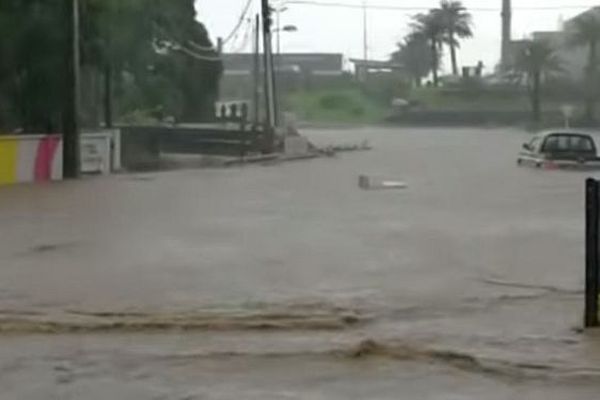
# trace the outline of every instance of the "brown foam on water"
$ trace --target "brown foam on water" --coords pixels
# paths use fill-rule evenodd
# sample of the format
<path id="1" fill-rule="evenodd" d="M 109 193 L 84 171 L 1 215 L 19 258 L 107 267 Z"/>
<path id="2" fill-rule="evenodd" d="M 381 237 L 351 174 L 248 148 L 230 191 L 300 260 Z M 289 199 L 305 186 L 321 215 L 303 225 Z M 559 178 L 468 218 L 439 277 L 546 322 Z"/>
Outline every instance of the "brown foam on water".
<path id="1" fill-rule="evenodd" d="M 279 310 L 229 311 L 218 311 L 173 313 L 114 312 L 73 310 L 51 315 L 29 312 L 8 312 L 0 313 L 0 334 L 55 334 L 78 333 L 110 333 L 180 331 L 223 331 L 266 330 L 340 330 L 352 328 L 366 322 L 370 318 L 352 310 L 331 309 L 318 311 L 310 309 L 291 308 Z"/>

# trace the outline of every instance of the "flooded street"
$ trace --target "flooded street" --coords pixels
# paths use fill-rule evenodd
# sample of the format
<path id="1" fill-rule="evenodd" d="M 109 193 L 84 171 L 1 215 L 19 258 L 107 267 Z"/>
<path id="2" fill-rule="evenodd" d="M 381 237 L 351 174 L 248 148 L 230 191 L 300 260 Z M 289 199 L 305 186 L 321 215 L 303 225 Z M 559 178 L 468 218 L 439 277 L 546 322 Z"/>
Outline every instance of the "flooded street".
<path id="1" fill-rule="evenodd" d="M 107 177 L 51 185 L 0 187 L 0 378 L 1 398 L 59 399 L 349 399 L 591 399 L 600 391 L 600 335 L 577 333 L 582 323 L 584 268 L 584 180 L 590 173 L 517 168 L 516 153 L 530 135 L 518 130 L 368 128 L 305 132 L 319 145 L 370 141 L 375 150 L 303 162 L 238 168 L 189 170 Z M 358 188 L 359 174 L 407 182 L 407 190 L 365 191 Z"/>

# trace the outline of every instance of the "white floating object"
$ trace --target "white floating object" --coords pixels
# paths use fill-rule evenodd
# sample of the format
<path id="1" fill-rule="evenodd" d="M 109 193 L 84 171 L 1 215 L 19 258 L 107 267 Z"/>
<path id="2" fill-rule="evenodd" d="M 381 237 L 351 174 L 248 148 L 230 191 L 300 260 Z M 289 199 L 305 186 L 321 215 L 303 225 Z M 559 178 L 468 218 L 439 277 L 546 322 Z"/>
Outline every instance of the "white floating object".
<path id="1" fill-rule="evenodd" d="M 405 182 L 397 181 L 385 180 L 375 181 L 371 178 L 362 174 L 359 178 L 359 188 L 366 190 L 389 189 L 405 189 L 409 186 Z"/>
<path id="2" fill-rule="evenodd" d="M 385 181 L 380 184 L 385 188 L 392 189 L 403 189 L 407 188 L 407 184 L 403 182 L 393 181 Z"/>

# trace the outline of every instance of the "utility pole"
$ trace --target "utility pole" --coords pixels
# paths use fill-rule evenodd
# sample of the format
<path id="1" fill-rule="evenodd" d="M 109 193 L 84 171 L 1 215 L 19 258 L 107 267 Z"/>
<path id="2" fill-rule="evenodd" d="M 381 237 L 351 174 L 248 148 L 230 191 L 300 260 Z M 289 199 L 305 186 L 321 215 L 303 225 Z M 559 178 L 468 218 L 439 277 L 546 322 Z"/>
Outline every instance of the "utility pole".
<path id="1" fill-rule="evenodd" d="M 501 66 L 506 67 L 510 60 L 510 44 L 512 37 L 512 7 L 511 0 L 502 0 L 502 43 Z"/>
<path id="2" fill-rule="evenodd" d="M 253 117 L 254 125 L 257 126 L 259 122 L 260 114 L 260 45 L 260 15 L 256 14 L 255 21 L 253 36 L 253 49 L 254 53 L 253 74 Z"/>
<path id="3" fill-rule="evenodd" d="M 265 88 L 266 112 L 266 128 L 271 131 L 276 125 L 275 99 L 274 76 L 272 57 L 272 35 L 271 31 L 272 23 L 272 10 L 270 7 L 268 0 L 262 0 L 262 6 L 263 38 L 265 80 L 264 84 Z"/>
<path id="4" fill-rule="evenodd" d="M 63 171 L 64 178 L 71 179 L 77 178 L 80 173 L 79 119 L 80 85 L 80 79 L 79 24 L 79 0 L 64 0 L 67 32 L 66 54 L 66 70 L 65 91 L 63 115 Z"/>
<path id="5" fill-rule="evenodd" d="M 363 0 L 363 53 L 363 57 L 365 61 L 367 61 L 369 56 L 368 51 L 368 19 L 367 4 L 367 0 Z"/>

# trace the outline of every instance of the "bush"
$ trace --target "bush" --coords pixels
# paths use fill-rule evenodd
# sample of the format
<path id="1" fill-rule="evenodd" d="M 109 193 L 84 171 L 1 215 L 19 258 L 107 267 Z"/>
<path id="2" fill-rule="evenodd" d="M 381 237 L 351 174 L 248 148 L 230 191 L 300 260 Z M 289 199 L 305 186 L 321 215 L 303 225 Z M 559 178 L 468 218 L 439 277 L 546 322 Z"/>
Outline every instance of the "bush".
<path id="1" fill-rule="evenodd" d="M 352 115 L 356 117 L 360 117 L 364 115 L 365 113 L 365 108 L 362 106 L 356 106 L 352 108 L 351 113 Z"/>
<path id="2" fill-rule="evenodd" d="M 334 93 L 328 94 L 322 96 L 319 100 L 319 105 L 323 108 L 327 110 L 337 110 L 344 109 L 348 108 L 352 106 L 354 102 L 348 95 L 341 93 Z"/>

